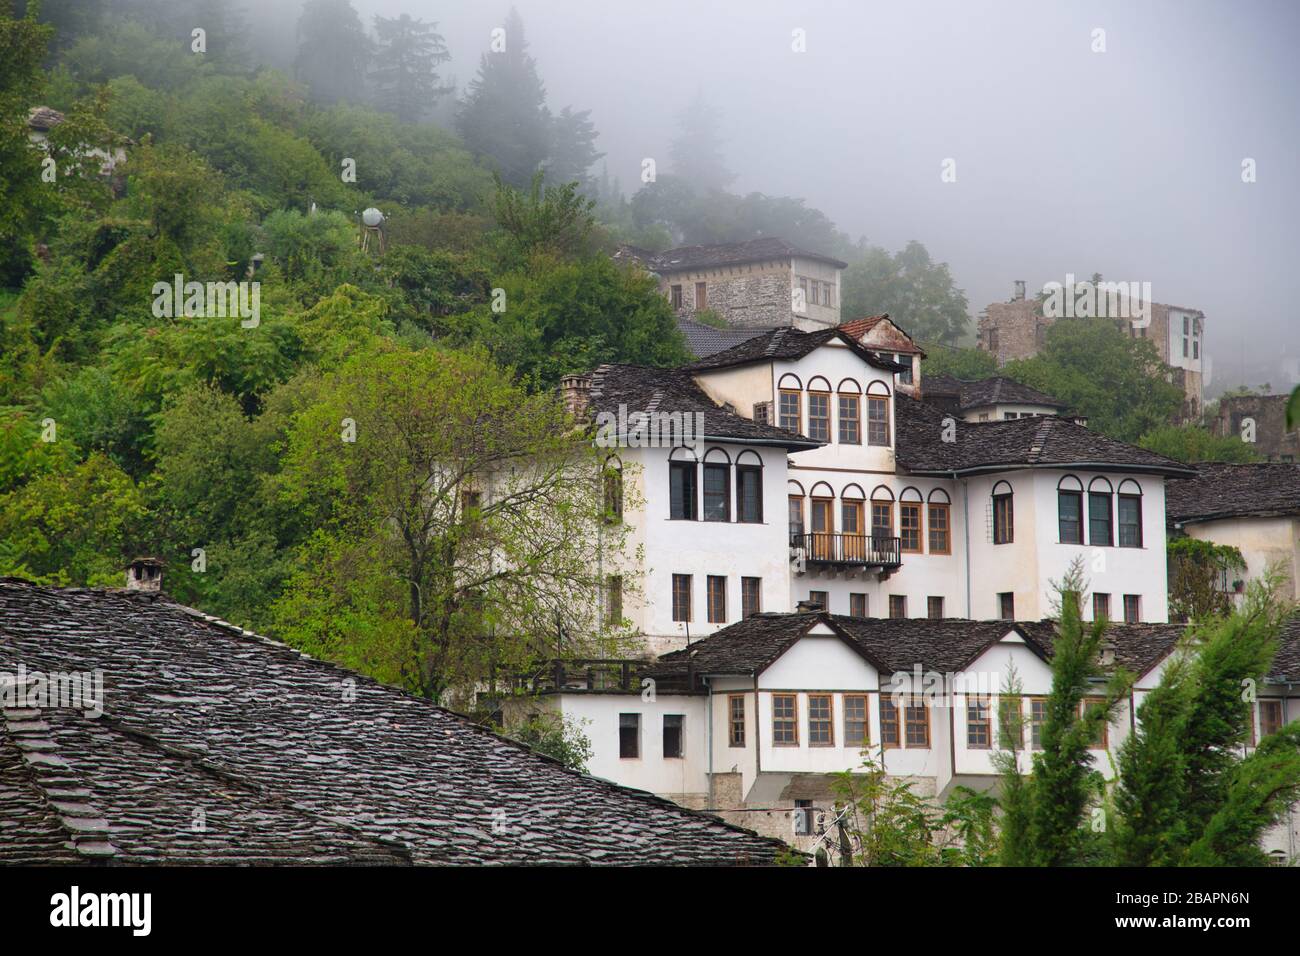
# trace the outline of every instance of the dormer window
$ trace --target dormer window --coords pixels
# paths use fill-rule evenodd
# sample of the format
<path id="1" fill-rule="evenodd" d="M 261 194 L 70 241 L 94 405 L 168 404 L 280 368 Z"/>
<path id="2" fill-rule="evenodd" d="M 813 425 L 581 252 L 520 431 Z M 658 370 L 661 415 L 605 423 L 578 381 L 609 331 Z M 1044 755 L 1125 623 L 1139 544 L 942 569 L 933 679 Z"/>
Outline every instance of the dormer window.
<path id="1" fill-rule="evenodd" d="M 902 384 L 912 384 L 914 368 L 912 355 L 903 354 L 896 354 L 895 359 L 898 363 L 906 366 L 905 370 L 898 373 L 898 381 Z"/>

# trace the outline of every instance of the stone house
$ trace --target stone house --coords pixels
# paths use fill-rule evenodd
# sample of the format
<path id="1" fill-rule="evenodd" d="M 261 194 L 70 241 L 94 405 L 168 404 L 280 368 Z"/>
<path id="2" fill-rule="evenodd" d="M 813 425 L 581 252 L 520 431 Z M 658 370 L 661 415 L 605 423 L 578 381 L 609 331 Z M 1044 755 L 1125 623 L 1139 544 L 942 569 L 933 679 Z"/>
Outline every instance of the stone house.
<path id="1" fill-rule="evenodd" d="M 1252 444 L 1258 453 L 1273 462 L 1295 462 L 1300 460 L 1300 429 L 1286 430 L 1286 410 L 1289 394 L 1274 395 L 1244 395 L 1219 398 L 1216 417 L 1211 424 L 1212 431 L 1219 436 L 1237 436 Z"/>

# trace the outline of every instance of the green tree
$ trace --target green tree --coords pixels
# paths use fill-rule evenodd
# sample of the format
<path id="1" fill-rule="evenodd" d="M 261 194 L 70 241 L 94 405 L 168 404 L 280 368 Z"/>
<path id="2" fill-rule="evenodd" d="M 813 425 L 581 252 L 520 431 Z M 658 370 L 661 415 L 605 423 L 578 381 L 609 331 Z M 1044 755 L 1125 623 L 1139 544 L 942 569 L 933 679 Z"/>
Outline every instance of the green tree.
<path id="1" fill-rule="evenodd" d="M 527 194 L 515 189 L 498 179 L 496 192 L 492 201 L 492 211 L 500 227 L 512 241 L 512 252 L 523 257 L 539 252 L 567 255 L 585 251 L 594 225 L 592 212 L 594 202 L 577 194 L 576 183 L 571 182 L 556 186 L 543 186 L 543 173 L 539 171 L 533 175 Z"/>
<path id="2" fill-rule="evenodd" d="M 12 0 L 0 0 L 0 168 L 5 172 L 0 178 L 0 251 L 8 254 L 35 225 L 50 201 L 50 193 L 42 181 L 41 153 L 31 147 L 27 125 L 28 109 L 36 103 L 45 79 L 40 67 L 53 32 L 53 28 L 38 21 L 39 4 L 30 5 L 24 18 L 14 19 Z"/>
<path id="3" fill-rule="evenodd" d="M 511 186 L 523 187 L 544 164 L 550 147 L 550 117 L 545 105 L 545 92 L 534 58 L 528 53 L 523 21 L 512 7 L 504 24 L 503 49 L 494 49 L 482 55 L 477 76 L 472 80 L 456 118 L 456 127 L 466 146 L 474 155 L 488 158 L 499 172 L 501 179 Z"/>
<path id="4" fill-rule="evenodd" d="M 926 355 L 923 366 L 922 387 L 924 389 L 925 376 L 942 374 L 966 381 L 974 381 L 996 376 L 998 372 L 996 358 L 989 352 L 974 348 L 961 348 L 938 345 L 923 344 Z"/>
<path id="5" fill-rule="evenodd" d="M 377 44 L 374 69 L 371 74 L 380 106 L 393 113 L 404 122 L 415 122 L 425 117 L 440 97 L 451 91 L 452 87 L 439 85 L 438 67 L 452 58 L 443 38 L 436 30 L 436 24 L 413 18 L 404 13 L 394 19 L 375 15 L 374 22 Z"/>
<path id="6" fill-rule="evenodd" d="M 724 189 L 736 176 L 726 167 L 722 148 L 720 112 L 706 100 L 702 90 L 698 90 L 695 96 L 677 116 L 678 129 L 669 146 L 672 173 L 699 193 Z"/>
<path id="7" fill-rule="evenodd" d="M 1137 445 L 1172 459 L 1189 463 L 1216 462 L 1247 463 L 1261 460 L 1259 454 L 1236 435 L 1219 436 L 1200 426 L 1168 424 L 1153 429 L 1139 437 Z"/>
<path id="8" fill-rule="evenodd" d="M 595 142 L 599 135 L 590 119 L 590 110 L 575 111 L 566 105 L 554 118 L 551 127 L 551 142 L 546 168 L 547 181 L 555 184 L 576 183 L 580 191 L 589 195 L 592 191 L 590 169 L 604 154 L 596 149 Z"/>
<path id="9" fill-rule="evenodd" d="M 360 18 L 349 0 L 305 0 L 298 23 L 298 53 L 295 62 L 295 75 L 310 88 L 314 101 L 329 104 L 343 101 L 360 102 L 365 99 L 365 69 L 370 56 L 371 43 Z"/>
<path id="10" fill-rule="evenodd" d="M 1235 575 L 1245 571 L 1246 563 L 1240 551 L 1235 547 L 1189 537 L 1170 538 L 1167 546 L 1170 616 L 1172 620 L 1197 621 L 1230 613 L 1233 607 L 1230 587 Z"/>
<path id="11" fill-rule="evenodd" d="M 616 636 L 592 609 L 603 581 L 599 554 L 618 552 L 626 530 L 605 523 L 598 485 L 600 449 L 575 439 L 562 406 L 554 394 L 527 395 L 480 353 L 389 350 L 354 357 L 325 379 L 318 399 L 294 417 L 280 483 L 282 497 L 315 532 L 299 551 L 297 569 L 276 610 L 276 632 L 291 643 L 440 701 L 450 688 L 471 687 L 495 668 L 518 668 L 537 654 L 579 657 L 614 648 Z"/>
<path id="12" fill-rule="evenodd" d="M 587 764 L 594 752 L 590 740 L 582 729 L 591 721 L 544 711 L 524 721 L 518 725 L 503 732 L 537 752 L 553 758 L 568 768 L 583 773 L 587 773 Z"/>
<path id="13" fill-rule="evenodd" d="M 853 256 L 842 280 L 842 312 L 847 318 L 886 312 L 916 339 L 952 346 L 965 334 L 969 321 L 967 300 L 963 291 L 955 287 L 947 264 L 934 262 L 923 244 L 913 239 L 900 251 L 892 255 L 880 247 L 866 246 Z"/>
<path id="14" fill-rule="evenodd" d="M 1259 866 L 1267 862 L 1258 842 L 1300 796 L 1300 725 L 1292 723 L 1261 740 L 1252 754 L 1243 756 L 1249 730 L 1253 691 L 1272 665 L 1283 615 L 1292 610 L 1278 601 L 1272 583 L 1253 583 L 1241 612 L 1210 621 L 1191 633 L 1178 654 L 1165 667 L 1159 685 L 1145 697 L 1137 712 L 1137 726 L 1120 749 L 1111 850 L 1115 864 L 1130 866 L 1175 865 Z"/>

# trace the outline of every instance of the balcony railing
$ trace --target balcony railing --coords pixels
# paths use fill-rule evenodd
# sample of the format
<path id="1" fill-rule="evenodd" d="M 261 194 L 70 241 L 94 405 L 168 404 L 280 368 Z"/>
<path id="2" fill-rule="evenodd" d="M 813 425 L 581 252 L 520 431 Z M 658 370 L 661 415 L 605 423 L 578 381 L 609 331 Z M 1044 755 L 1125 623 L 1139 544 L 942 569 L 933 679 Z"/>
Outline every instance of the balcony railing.
<path id="1" fill-rule="evenodd" d="M 502 677 L 503 690 L 508 694 L 531 694 L 551 692 L 642 692 L 642 675 L 650 662 L 643 659 L 575 659 L 571 658 L 539 662 L 532 668 Z M 656 690 L 672 692 L 685 692 L 692 688 L 694 674 L 688 662 L 682 666 L 679 674 L 667 668 L 656 668 Z"/>
<path id="2" fill-rule="evenodd" d="M 901 565 L 900 539 L 896 537 L 823 532 L 800 533 L 796 531 L 791 536 L 791 546 L 802 550 L 806 562 L 852 566 L 892 568 Z"/>

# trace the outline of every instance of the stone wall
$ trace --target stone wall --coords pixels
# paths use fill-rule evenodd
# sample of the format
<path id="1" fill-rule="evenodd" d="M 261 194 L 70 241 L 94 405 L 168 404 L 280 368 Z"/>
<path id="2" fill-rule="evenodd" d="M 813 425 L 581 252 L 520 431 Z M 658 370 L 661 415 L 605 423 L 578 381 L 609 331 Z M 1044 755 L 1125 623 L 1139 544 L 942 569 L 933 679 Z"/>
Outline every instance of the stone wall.
<path id="1" fill-rule="evenodd" d="M 1264 396 L 1237 396 L 1220 398 L 1218 415 L 1211 428 L 1219 436 L 1241 436 L 1243 421 L 1250 418 L 1254 423 L 1255 450 L 1270 461 L 1300 461 L 1300 430 L 1285 431 L 1285 411 L 1288 395 L 1268 395 Z"/>

